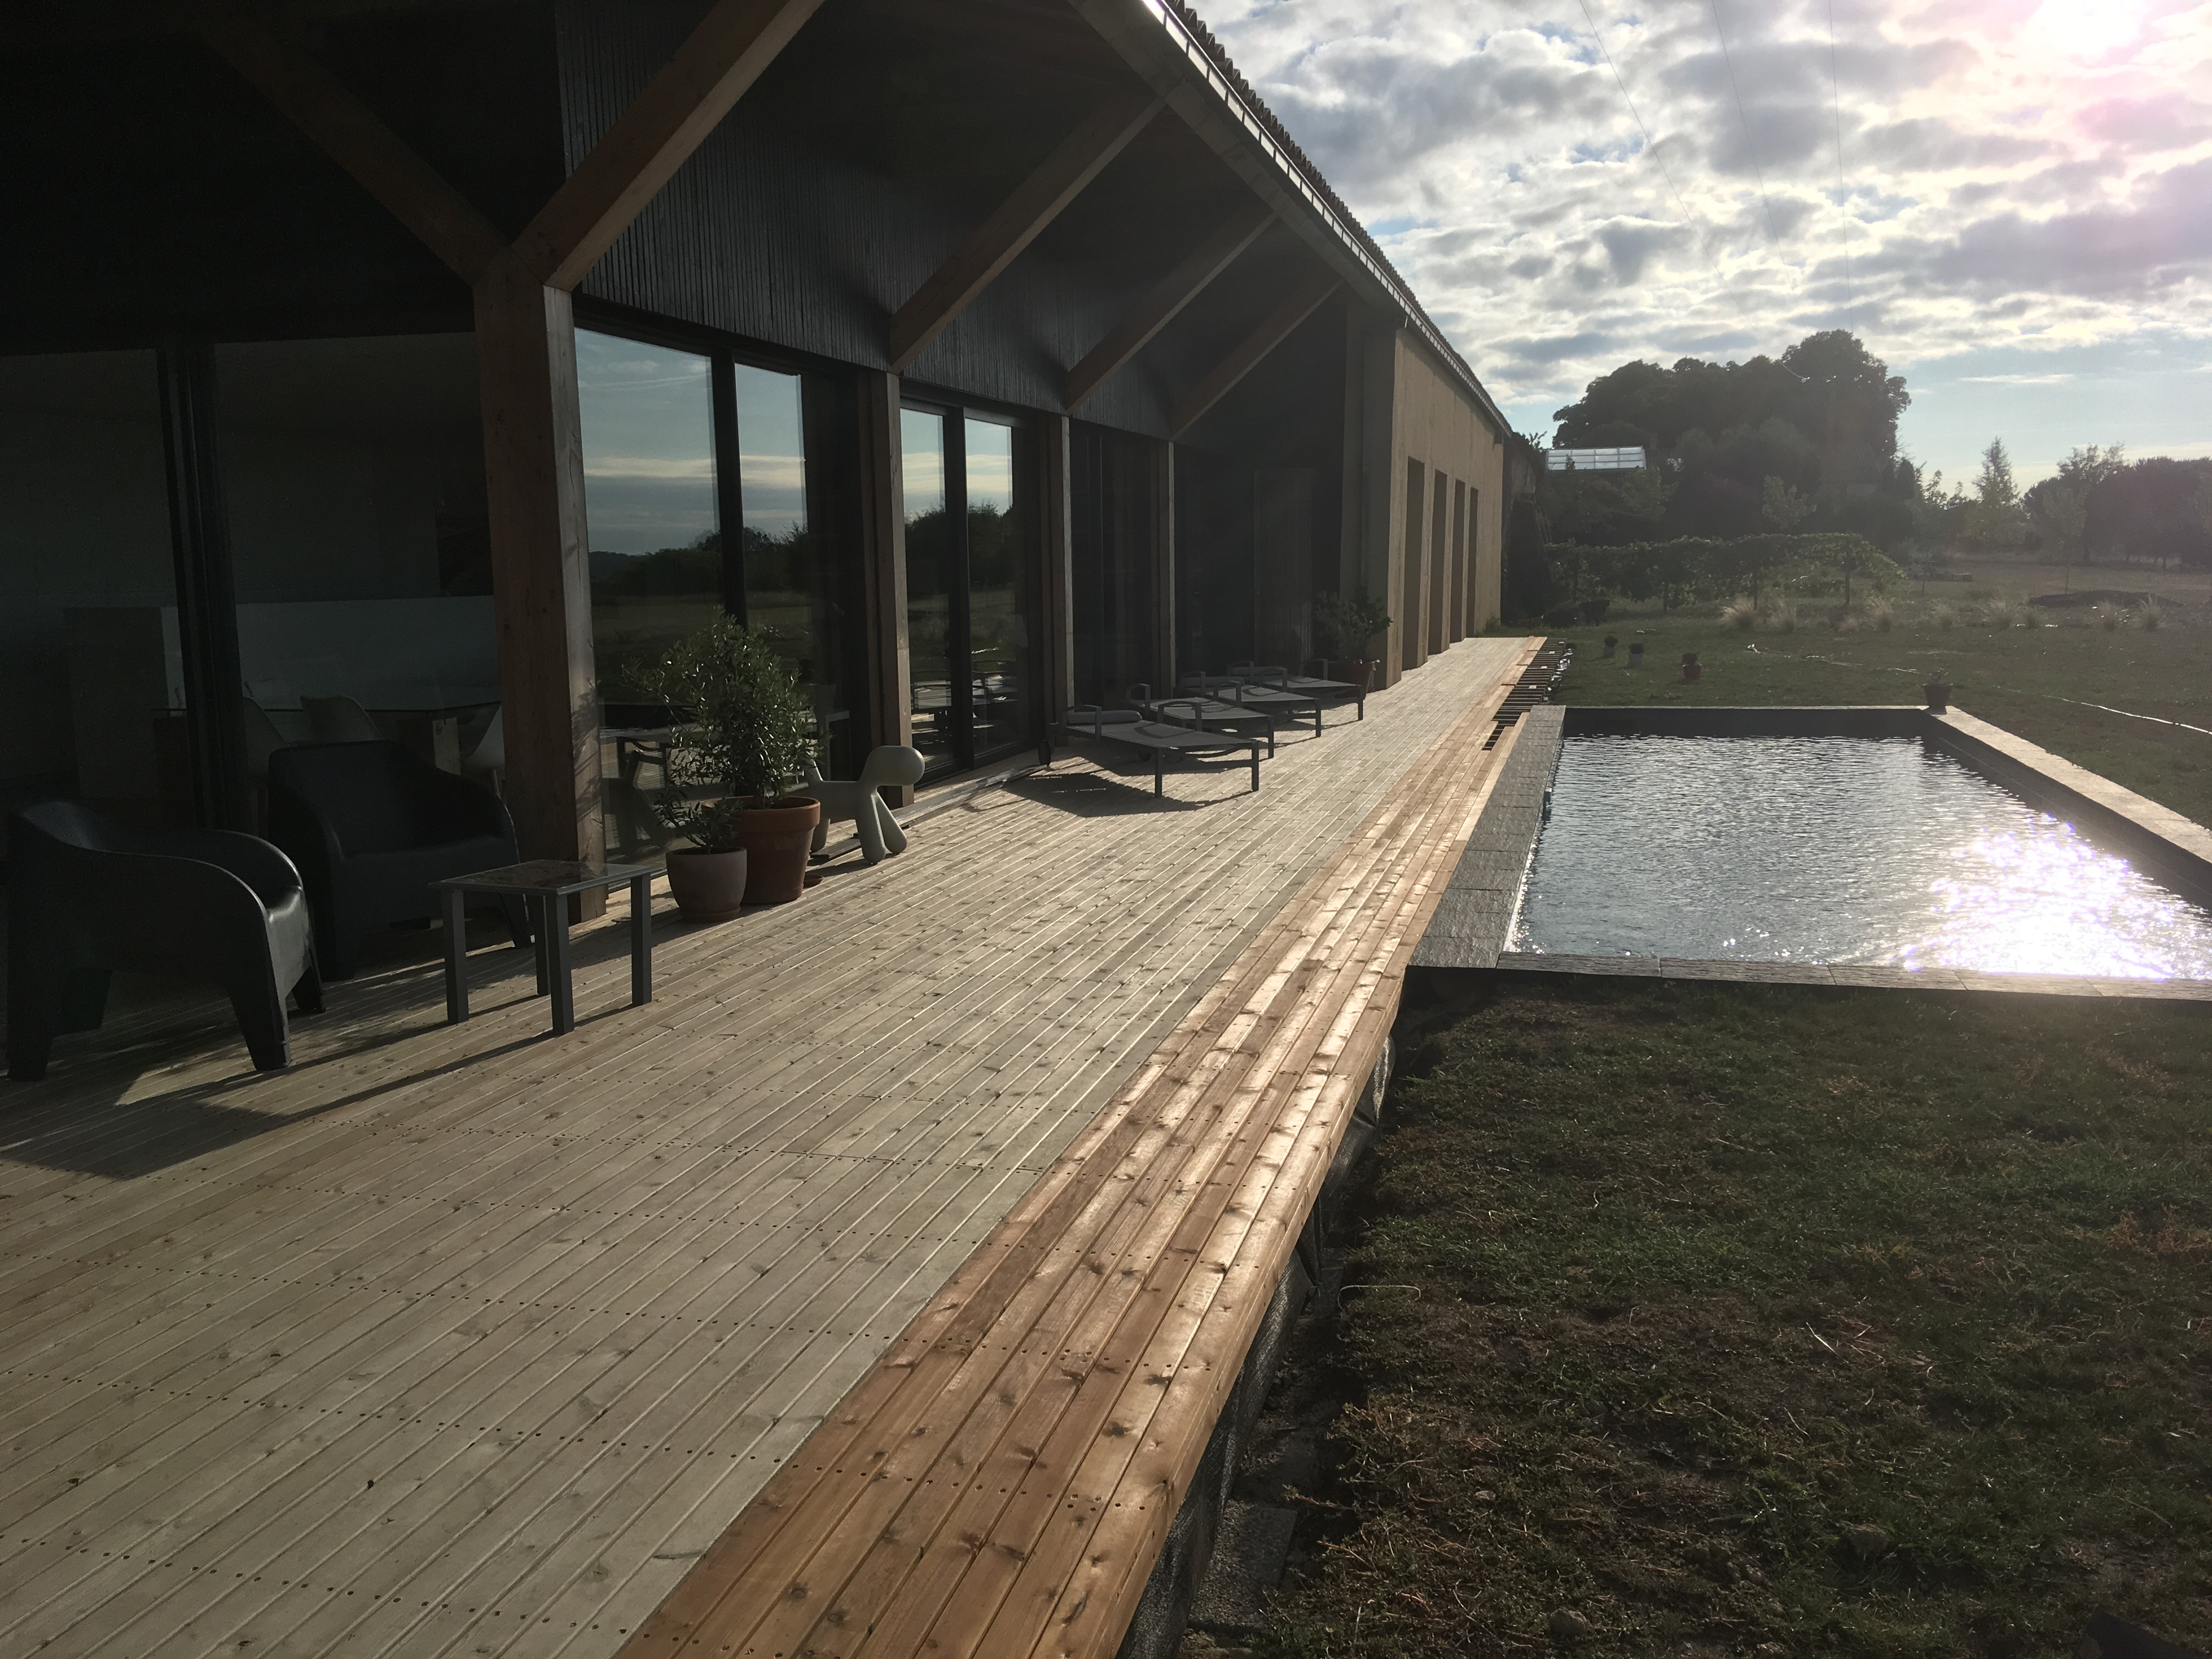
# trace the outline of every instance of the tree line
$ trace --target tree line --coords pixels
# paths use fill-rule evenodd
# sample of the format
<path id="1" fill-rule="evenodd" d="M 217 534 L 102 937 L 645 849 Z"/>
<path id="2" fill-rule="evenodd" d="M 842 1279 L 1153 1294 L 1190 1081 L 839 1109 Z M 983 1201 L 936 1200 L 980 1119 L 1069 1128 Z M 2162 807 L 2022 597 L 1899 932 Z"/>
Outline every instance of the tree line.
<path id="1" fill-rule="evenodd" d="M 2021 492 L 2001 440 L 1991 444 L 1973 481 L 1947 485 L 1941 472 L 1927 474 L 1898 449 L 1897 421 L 1911 402 L 1905 383 L 1846 330 L 1814 333 L 1775 357 L 1717 365 L 1686 356 L 1671 367 L 1632 362 L 1591 382 L 1580 399 L 1557 411 L 1553 443 L 1560 448 L 1643 447 L 1654 464 L 1643 471 L 1541 472 L 1516 541 L 1607 547 L 1790 534 L 1851 535 L 1895 557 L 1926 557 L 1952 548 L 2036 548 L 2064 558 L 2128 558 L 2212 564 L 2212 461 L 2129 460 L 2118 447 L 2076 448 L 2053 477 Z"/>

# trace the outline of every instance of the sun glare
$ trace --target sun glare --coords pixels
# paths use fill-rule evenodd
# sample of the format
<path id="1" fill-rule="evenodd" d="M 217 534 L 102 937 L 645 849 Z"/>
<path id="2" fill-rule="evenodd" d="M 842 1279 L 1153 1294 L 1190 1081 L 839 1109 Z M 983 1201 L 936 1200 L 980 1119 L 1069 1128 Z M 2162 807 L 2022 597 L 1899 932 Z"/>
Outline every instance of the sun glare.
<path id="1" fill-rule="evenodd" d="M 2046 0 L 2030 18 L 2022 33 L 2022 40 L 2054 56 L 2081 63 L 2101 63 L 2136 41 L 2143 26 L 2143 5 L 2126 0 Z"/>

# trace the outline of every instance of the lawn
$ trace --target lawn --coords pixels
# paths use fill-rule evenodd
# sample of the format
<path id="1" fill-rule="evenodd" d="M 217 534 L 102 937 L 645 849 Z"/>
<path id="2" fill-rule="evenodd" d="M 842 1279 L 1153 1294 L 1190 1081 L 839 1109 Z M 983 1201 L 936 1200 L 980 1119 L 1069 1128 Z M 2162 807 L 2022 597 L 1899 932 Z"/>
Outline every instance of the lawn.
<path id="1" fill-rule="evenodd" d="M 1893 598 L 1894 623 L 1884 631 L 1858 615 L 1848 632 L 1827 625 L 1833 601 L 1801 601 L 1793 630 L 1767 625 L 1746 632 L 1723 623 L 1712 604 L 1670 613 L 1616 607 L 1603 625 L 1561 629 L 1554 637 L 1577 644 L 1576 664 L 1559 687 L 1558 700 L 1573 703 L 1790 704 L 1919 702 L 1922 685 L 1940 672 L 1953 684 L 1953 703 L 2206 824 L 2212 822 L 2212 606 L 2186 603 L 2187 584 L 2206 588 L 2201 573 L 2173 578 L 2155 630 L 2086 611 L 2055 611 L 2010 603 L 2063 572 L 2028 572 L 2034 580 L 2008 588 L 1985 583 L 1932 583 L 1928 599 L 1901 592 Z M 2157 573 L 2098 570 L 2094 583 L 2143 590 Z M 1686 651 L 1699 655 L 1703 678 L 1686 684 L 1679 661 Z M 1614 659 L 1601 657 L 1601 638 L 1609 632 L 1620 640 Z M 1632 669 L 1627 648 L 1644 643 L 1647 665 Z M 2206 729 L 2199 732 L 2127 715 L 2146 715 Z M 2075 586 L 2090 585 L 2077 567 Z"/>
<path id="2" fill-rule="evenodd" d="M 2098 1607 L 2199 1644 L 2212 1627 L 2212 1082 L 2203 1008 L 2003 996 L 1951 998 L 1668 982 L 1520 983 L 1432 1020 L 1392 1091 L 1393 1123 L 1367 1167 L 1342 1313 L 1291 1368 L 1363 1380 L 1330 1432 L 1331 1466 L 1310 1497 L 1304 1565 L 1285 1585 L 1264 1650 L 1285 1658 L 1515 1654 L 2066 1655 Z"/>

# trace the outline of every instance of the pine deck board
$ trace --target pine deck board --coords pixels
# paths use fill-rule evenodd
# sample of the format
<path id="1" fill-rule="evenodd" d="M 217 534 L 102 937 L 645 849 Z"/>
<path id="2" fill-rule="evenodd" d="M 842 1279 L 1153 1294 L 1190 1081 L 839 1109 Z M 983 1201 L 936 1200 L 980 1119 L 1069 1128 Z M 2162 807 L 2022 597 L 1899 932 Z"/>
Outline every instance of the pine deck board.
<path id="1" fill-rule="evenodd" d="M 1135 1142 L 1091 1133 L 1099 1110 L 1133 1084 L 1211 1063 L 1180 1035 L 1196 1012 L 1224 1007 L 1240 955 L 1512 663 L 1519 641 L 1460 646 L 1325 739 L 1284 744 L 1255 797 L 1226 773 L 1177 775 L 1166 806 L 1080 757 L 917 826 L 912 853 L 721 929 L 688 927 L 658 906 L 654 1004 L 629 1008 L 623 906 L 576 935 L 578 1030 L 549 1040 L 526 952 L 471 951 L 471 1021 L 447 1028 L 434 962 L 394 963 L 332 990 L 329 1017 L 297 1022 L 289 1072 L 252 1074 L 220 1005 L 201 996 L 122 1011 L 104 1031 L 64 1040 L 49 1083 L 0 1090 L 0 1299 L 16 1340 L 0 1362 L 0 1417 L 15 1453 L 0 1475 L 0 1644 L 96 1655 L 231 1652 L 614 1654 L 776 1476 L 865 1392 L 872 1367 L 925 1326 L 952 1333 L 978 1374 L 1039 1362 L 957 1305 L 984 1280 L 1071 1267 L 1069 1252 L 1022 1255 L 993 1242 L 1009 1217 L 1106 1228 L 1113 1212 L 1054 1205 L 1091 1156 L 1119 1167 Z M 1219 1116 L 1200 1088 L 1186 1108 L 1194 1133 Z M 1112 799 L 1115 811 L 1066 811 L 1079 791 Z"/>

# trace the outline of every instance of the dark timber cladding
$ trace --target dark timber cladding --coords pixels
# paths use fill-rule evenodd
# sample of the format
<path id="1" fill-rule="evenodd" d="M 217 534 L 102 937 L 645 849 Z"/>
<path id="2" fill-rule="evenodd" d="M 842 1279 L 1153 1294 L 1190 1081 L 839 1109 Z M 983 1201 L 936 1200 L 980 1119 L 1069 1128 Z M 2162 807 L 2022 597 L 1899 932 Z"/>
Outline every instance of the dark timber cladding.
<path id="1" fill-rule="evenodd" d="M 148 821 L 264 829 L 271 747 L 317 739 L 340 702 L 443 767 L 495 776 L 526 857 L 662 856 L 666 838 L 639 780 L 675 717 L 641 695 L 645 664 L 718 612 L 756 625 L 806 689 L 839 774 L 879 744 L 924 748 L 934 778 L 1016 761 L 1073 702 L 1107 704 L 1243 659 L 1297 666 L 1321 654 L 1316 604 L 1364 591 L 1391 611 L 1388 635 L 1335 646 L 1397 681 L 1496 618 L 1508 487 L 1504 418 L 1364 230 L 1180 0 L 125 0 L 107 7 L 30 0 L 0 42 L 0 146 L 10 160 L 12 304 L 0 312 L 0 435 L 68 460 L 0 468 L 0 682 L 42 703 L 0 747 L 8 801 L 71 796 Z M 1408 915 L 1457 820 L 1411 785 L 1389 821 Z M 1127 1534 L 1100 1596 L 1079 1609 L 1084 1652 L 1111 1652 L 1158 1515 Z M 1381 914 L 1344 924 L 1376 974 L 1398 949 Z M 104 737 L 70 688 L 97 684 L 119 727 Z M 1505 646 L 1489 641 L 1431 683 L 1452 685 Z M 131 534 L 137 561 L 127 582 L 99 562 Z M 1421 776 L 1460 789 L 1459 762 L 1440 751 Z M 1207 1363 L 1233 1376 L 1236 1340 Z"/>

